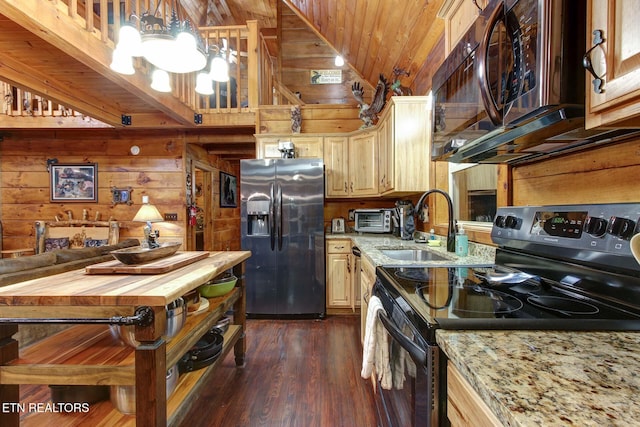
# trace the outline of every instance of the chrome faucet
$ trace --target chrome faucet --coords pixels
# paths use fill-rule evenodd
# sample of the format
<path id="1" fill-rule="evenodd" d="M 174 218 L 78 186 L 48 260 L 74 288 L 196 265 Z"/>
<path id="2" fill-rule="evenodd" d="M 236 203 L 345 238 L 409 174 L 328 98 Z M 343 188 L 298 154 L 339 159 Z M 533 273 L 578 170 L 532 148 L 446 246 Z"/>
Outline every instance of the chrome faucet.
<path id="1" fill-rule="evenodd" d="M 447 252 L 455 252 L 455 230 L 453 214 L 453 206 L 452 201 L 448 193 L 442 190 L 437 189 L 433 189 L 424 193 L 420 198 L 416 206 L 415 211 L 418 215 L 421 210 L 426 197 L 433 193 L 438 193 L 444 196 L 447 202 L 448 206 L 448 220 L 447 243 Z"/>

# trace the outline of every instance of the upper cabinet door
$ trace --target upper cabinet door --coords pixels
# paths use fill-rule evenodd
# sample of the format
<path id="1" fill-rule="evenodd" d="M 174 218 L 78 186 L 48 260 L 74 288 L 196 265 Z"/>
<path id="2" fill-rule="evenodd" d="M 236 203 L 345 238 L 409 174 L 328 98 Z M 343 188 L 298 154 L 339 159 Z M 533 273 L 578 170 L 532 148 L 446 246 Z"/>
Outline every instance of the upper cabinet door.
<path id="1" fill-rule="evenodd" d="M 377 173 L 378 169 L 377 144 L 376 131 L 372 130 L 353 136 L 349 137 L 349 191 L 352 196 L 365 196 L 378 195 L 378 186 Z"/>
<path id="2" fill-rule="evenodd" d="M 605 127 L 640 127 L 640 24 L 640 10 L 638 2 L 625 0 L 592 0 L 588 3 L 587 26 L 587 41 L 586 46 L 595 76 L 587 71 L 586 94 L 586 128 Z M 594 48 L 594 32 L 599 30 L 604 41 Z M 598 83 L 595 78 L 601 78 L 601 90 L 597 90 Z"/>

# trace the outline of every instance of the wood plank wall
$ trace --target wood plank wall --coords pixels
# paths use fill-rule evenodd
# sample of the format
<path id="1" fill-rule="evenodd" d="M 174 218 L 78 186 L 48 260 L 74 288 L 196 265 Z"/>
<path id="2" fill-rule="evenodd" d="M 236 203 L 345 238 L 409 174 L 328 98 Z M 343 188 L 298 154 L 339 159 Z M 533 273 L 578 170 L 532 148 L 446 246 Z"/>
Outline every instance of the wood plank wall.
<path id="1" fill-rule="evenodd" d="M 241 225 L 240 216 L 240 202 L 239 198 L 240 190 L 239 161 L 235 161 L 231 162 L 209 154 L 199 146 L 192 144 L 188 148 L 189 159 L 207 163 L 211 168 L 211 172 L 213 180 L 212 191 L 213 195 L 212 200 L 212 210 L 211 217 L 206 225 L 211 227 L 212 231 L 210 237 L 213 242 L 211 249 L 216 251 L 233 250 L 241 250 L 241 236 L 240 229 Z M 220 172 L 225 172 L 235 176 L 237 179 L 237 200 L 238 202 L 237 207 L 233 208 L 220 206 Z M 207 238 L 206 232 L 204 237 Z"/>
<path id="2" fill-rule="evenodd" d="M 87 210 L 89 219 L 94 219 L 97 212 L 103 219 L 113 218 L 123 223 L 124 229 L 120 232 L 121 239 L 129 237 L 142 238 L 142 225 L 131 221 L 140 206 L 142 195 L 147 195 L 161 213 L 178 213 L 178 221 L 163 222 L 154 227 L 160 230 L 162 241 L 184 241 L 186 222 L 185 147 L 183 132 L 177 131 L 96 130 L 87 131 L 77 130 L 64 131 L 28 130 L 4 133 L 0 145 L 1 159 L 0 194 L 4 249 L 29 248 L 35 245 L 34 220 L 53 220 L 56 215 L 67 218 L 66 210 L 70 210 L 75 218 L 81 218 L 83 209 Z M 47 170 L 47 159 L 55 159 L 60 163 L 97 163 L 98 203 L 50 203 L 50 176 Z M 112 204 L 111 186 L 133 188 L 132 197 L 134 205 Z M 217 167 L 230 173 L 236 172 L 228 162 L 218 162 Z M 132 145 L 140 146 L 140 154 L 134 157 L 129 150 Z M 233 242 L 240 239 L 222 234 L 225 240 Z M 208 160 L 213 164 L 219 160 L 215 157 Z M 229 225 L 223 225 L 230 229 L 240 229 Z M 233 214 L 227 211 L 221 217 Z"/>
<path id="3" fill-rule="evenodd" d="M 640 139 L 592 149 L 545 161 L 513 168 L 513 205 L 570 204 L 640 202 L 640 192 L 637 180 L 640 175 Z"/>
<path id="4" fill-rule="evenodd" d="M 363 122 L 359 118 L 359 109 L 354 103 L 353 105 L 335 105 L 325 104 L 300 106 L 302 119 L 301 126 L 301 133 L 337 133 L 350 132 L 359 129 Z M 291 105 L 280 105 L 278 106 L 261 106 L 258 112 L 257 121 L 257 131 L 261 134 L 282 134 L 291 133 Z"/>

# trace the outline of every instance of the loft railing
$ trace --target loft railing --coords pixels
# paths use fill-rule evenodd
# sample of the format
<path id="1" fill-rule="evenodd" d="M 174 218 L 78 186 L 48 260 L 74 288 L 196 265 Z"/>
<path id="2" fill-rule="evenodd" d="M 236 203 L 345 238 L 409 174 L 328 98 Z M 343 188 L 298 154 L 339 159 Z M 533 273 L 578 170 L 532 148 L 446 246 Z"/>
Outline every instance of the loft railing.
<path id="1" fill-rule="evenodd" d="M 216 84 L 215 93 L 210 96 L 203 96 L 195 93 L 196 73 L 182 74 L 171 74 L 172 82 L 172 95 L 195 111 L 206 113 L 217 113 L 251 111 L 259 105 L 258 72 L 259 67 L 257 46 L 258 40 L 257 21 L 249 21 L 247 25 L 197 28 L 206 46 L 216 45 L 222 47 L 223 39 L 227 39 L 224 53 L 230 63 L 230 75 L 232 79 L 227 90 L 227 83 Z M 130 20 L 131 16 L 140 17 L 146 13 L 162 18 L 167 26 L 170 21 L 173 7 L 181 21 L 187 18 L 193 22 L 179 2 L 156 0 L 92 0 L 92 8 L 86 8 L 87 0 L 62 0 L 55 5 L 60 12 L 68 15 L 78 25 L 113 49 L 117 41 L 117 35 L 122 24 Z M 151 68 L 143 59 L 137 59 L 133 62 L 137 72 L 150 76 Z M 139 21 L 132 17 L 131 22 L 137 25 Z M 235 85 L 236 97 L 231 96 Z"/>
<path id="2" fill-rule="evenodd" d="M 84 117 L 82 113 L 71 109 L 35 94 L 21 89 L 4 82 L 0 82 L 1 91 L 3 97 L 2 114 L 10 116 L 37 117 Z"/>

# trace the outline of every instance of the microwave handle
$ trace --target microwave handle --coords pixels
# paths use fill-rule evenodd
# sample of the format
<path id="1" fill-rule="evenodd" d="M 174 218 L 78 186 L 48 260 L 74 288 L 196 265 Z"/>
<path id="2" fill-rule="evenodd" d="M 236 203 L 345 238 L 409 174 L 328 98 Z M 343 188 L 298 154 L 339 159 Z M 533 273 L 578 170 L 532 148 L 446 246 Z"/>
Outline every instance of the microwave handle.
<path id="1" fill-rule="evenodd" d="M 482 39 L 479 45 L 475 60 L 478 61 L 477 77 L 480 88 L 481 97 L 487 114 L 494 125 L 499 126 L 503 124 L 503 113 L 497 106 L 492 96 L 488 79 L 488 71 L 487 56 L 492 32 L 495 26 L 504 15 L 504 7 L 502 2 L 500 2 L 490 16 L 485 27 Z"/>

